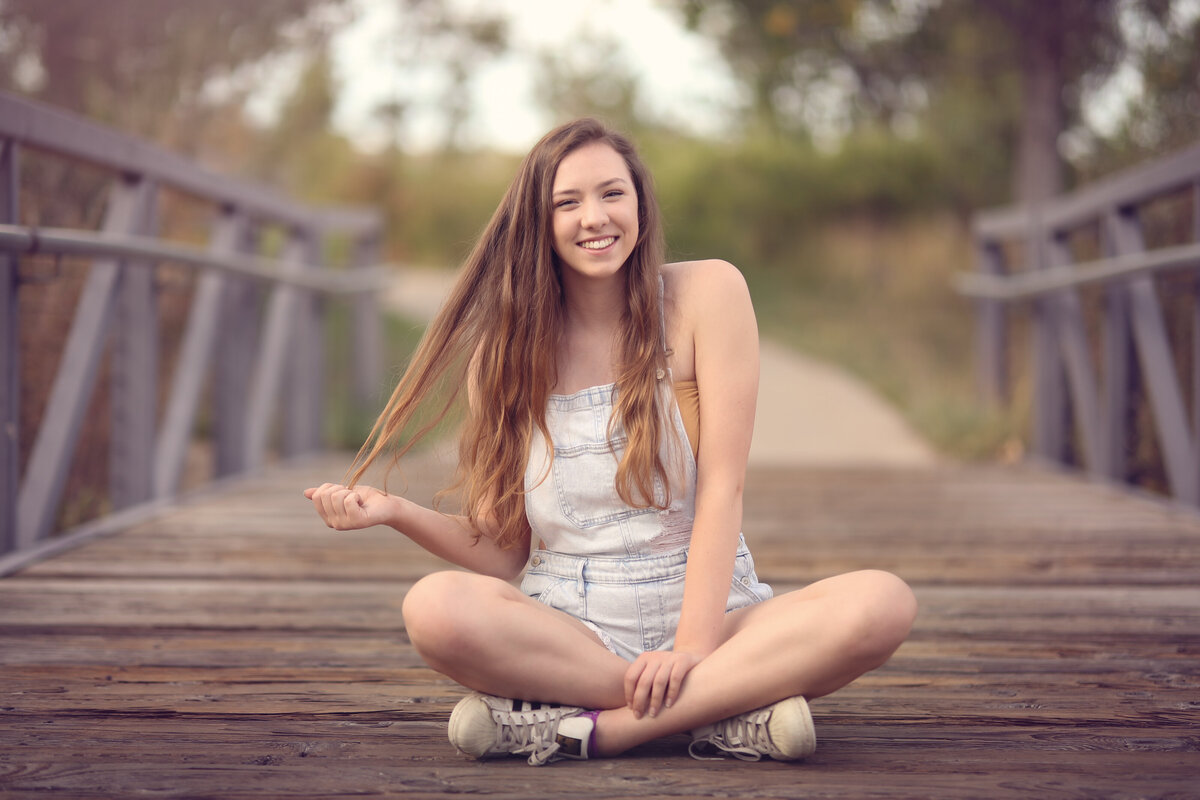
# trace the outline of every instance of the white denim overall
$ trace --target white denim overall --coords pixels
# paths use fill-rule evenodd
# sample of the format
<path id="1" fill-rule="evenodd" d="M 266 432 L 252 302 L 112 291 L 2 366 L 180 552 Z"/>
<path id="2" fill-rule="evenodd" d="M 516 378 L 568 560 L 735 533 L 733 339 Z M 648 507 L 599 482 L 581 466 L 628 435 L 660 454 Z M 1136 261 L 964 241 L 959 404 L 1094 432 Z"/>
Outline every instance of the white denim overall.
<path id="1" fill-rule="evenodd" d="M 548 471 L 545 441 L 536 430 L 525 475 L 526 509 L 534 540 L 545 546 L 533 552 L 521 588 L 527 595 L 575 617 L 596 632 L 607 648 L 631 662 L 642 652 L 672 648 L 682 603 L 686 565 L 695 511 L 696 464 L 677 404 L 664 380 L 664 400 L 677 441 L 663 443 L 663 459 L 674 474 L 671 504 L 666 510 L 632 508 L 621 500 L 615 490 L 615 473 L 627 439 L 619 424 L 610 445 L 607 431 L 614 406 L 614 385 L 589 388 L 570 395 L 551 395 L 546 415 L 555 455 Z M 773 590 L 756 578 L 752 557 L 741 534 L 726 608 L 729 612 L 770 598 Z M 661 484 L 657 486 L 659 501 L 663 496 Z"/>

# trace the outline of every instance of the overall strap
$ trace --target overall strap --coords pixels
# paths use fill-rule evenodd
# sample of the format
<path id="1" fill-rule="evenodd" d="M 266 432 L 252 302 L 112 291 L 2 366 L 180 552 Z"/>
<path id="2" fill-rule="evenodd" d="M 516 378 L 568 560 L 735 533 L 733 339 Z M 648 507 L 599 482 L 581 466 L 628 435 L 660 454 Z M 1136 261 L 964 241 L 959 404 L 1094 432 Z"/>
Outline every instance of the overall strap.
<path id="1" fill-rule="evenodd" d="M 659 284 L 658 303 L 661 343 L 664 355 L 669 356 L 673 354 L 673 350 L 669 346 L 667 342 L 667 330 L 665 318 L 665 281 L 661 270 L 659 273 Z"/>

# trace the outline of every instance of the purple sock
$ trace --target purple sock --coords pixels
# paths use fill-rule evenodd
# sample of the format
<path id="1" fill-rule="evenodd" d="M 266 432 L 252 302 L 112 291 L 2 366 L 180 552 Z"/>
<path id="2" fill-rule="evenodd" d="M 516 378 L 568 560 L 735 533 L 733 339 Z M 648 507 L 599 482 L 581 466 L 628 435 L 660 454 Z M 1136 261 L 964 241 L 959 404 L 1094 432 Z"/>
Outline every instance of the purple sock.
<path id="1" fill-rule="evenodd" d="M 589 759 L 594 757 L 597 745 L 596 742 L 596 721 L 601 712 L 601 709 L 597 709 L 583 712 L 580 716 L 588 718 L 593 722 L 593 726 L 589 738 L 587 745 L 587 756 Z"/>

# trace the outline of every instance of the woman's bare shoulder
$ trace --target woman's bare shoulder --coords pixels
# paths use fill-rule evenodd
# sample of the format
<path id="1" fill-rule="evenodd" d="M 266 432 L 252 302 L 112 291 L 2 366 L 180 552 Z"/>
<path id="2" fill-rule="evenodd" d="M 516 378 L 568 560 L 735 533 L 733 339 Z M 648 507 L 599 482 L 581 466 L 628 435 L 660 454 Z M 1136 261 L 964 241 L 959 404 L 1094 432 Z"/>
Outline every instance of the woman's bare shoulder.
<path id="1" fill-rule="evenodd" d="M 734 297 L 748 296 L 746 281 L 739 269 L 729 262 L 719 259 L 706 259 L 665 264 L 662 269 L 667 296 L 682 310 L 706 312 L 714 303 L 726 302 Z"/>
<path id="2" fill-rule="evenodd" d="M 669 279 L 673 278 L 686 279 L 707 279 L 724 277 L 728 278 L 734 276 L 741 277 L 741 272 L 734 264 L 722 259 L 702 259 L 696 260 L 673 262 L 664 264 L 662 268 L 664 275 Z"/>

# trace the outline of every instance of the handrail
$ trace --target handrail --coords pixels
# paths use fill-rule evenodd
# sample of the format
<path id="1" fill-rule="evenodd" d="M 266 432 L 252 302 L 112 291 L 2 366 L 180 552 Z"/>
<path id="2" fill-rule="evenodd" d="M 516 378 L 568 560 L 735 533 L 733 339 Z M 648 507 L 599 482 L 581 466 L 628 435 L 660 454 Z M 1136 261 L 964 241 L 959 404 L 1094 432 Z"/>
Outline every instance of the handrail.
<path id="1" fill-rule="evenodd" d="M 216 255 L 200 247 L 139 236 L 88 232 L 62 228 L 46 228 L 0 224 L 0 250 L 16 255 L 83 255 L 129 259 L 132 266 L 151 266 L 157 261 L 169 261 L 196 268 L 207 268 L 261 282 L 277 283 L 333 295 L 353 295 L 377 291 L 386 284 L 386 270 L 383 266 L 363 267 L 341 271 L 323 269 L 310 265 L 297 265 L 262 257 L 233 254 Z"/>
<path id="2" fill-rule="evenodd" d="M 972 299 L 1008 302 L 1031 301 L 1058 291 L 1147 274 L 1200 267 L 1200 243 L 1165 248 L 1145 253 L 1134 253 L 1070 265 L 1064 265 L 1003 276 L 983 273 L 965 273 L 954 277 L 954 286 L 959 293 Z"/>
<path id="3" fill-rule="evenodd" d="M 1032 449 L 1036 456 L 1080 467 L 1098 478 L 1122 482 L 1138 472 L 1159 472 L 1175 499 L 1200 506 L 1200 304 L 1200 149 L 1200 143 L 1031 207 L 1012 207 L 981 212 L 973 221 L 977 272 L 955 277 L 956 290 L 976 303 L 979 383 L 987 400 L 1004 403 L 1010 392 L 1010 316 L 1019 308 L 1029 312 L 1033 419 Z M 1190 218 L 1176 218 L 1173 230 L 1190 230 L 1186 240 L 1149 241 L 1144 229 L 1145 206 L 1163 197 L 1185 196 L 1190 199 Z M 1103 257 L 1075 264 L 1071 238 L 1084 229 L 1099 240 Z M 1167 307 L 1158 278 L 1184 272 L 1192 277 L 1191 285 Z M 1168 316 L 1187 312 L 1194 336 L 1175 337 L 1171 332 L 1178 321 Z M 1101 304 L 1086 306 L 1080 290 L 1099 287 Z M 1154 430 L 1134 429 L 1145 416 L 1134 406 L 1145 403 Z M 1025 263 L 1014 269 L 1011 244 L 1017 245 Z M 1187 202 L 1163 207 L 1181 215 Z M 1131 453 L 1144 460 L 1134 469 Z M 1148 444 L 1154 463 L 1145 463 Z"/>
<path id="4" fill-rule="evenodd" d="M 1039 226 L 1051 230 L 1061 230 L 1080 226 L 1116 207 L 1141 205 L 1154 198 L 1187 188 L 1195 182 L 1197 165 L 1200 161 L 1200 142 L 1192 146 L 1125 170 L 1052 199 L 1038 208 L 1019 205 L 985 210 L 976 215 L 971 226 L 979 239 L 1016 239 Z"/>
<path id="5" fill-rule="evenodd" d="M 49 153 L 89 163 L 115 172 L 143 176 L 180 191 L 221 205 L 236 206 L 252 216 L 261 216 L 300 228 L 337 231 L 354 236 L 374 234 L 380 228 L 377 212 L 361 209 L 323 209 L 302 205 L 266 187 L 209 171 L 182 157 L 147 142 L 141 141 L 68 112 L 12 94 L 0 92 L 0 137 Z"/>
<path id="6" fill-rule="evenodd" d="M 112 411 L 107 430 L 110 517 L 125 519 L 137 510 L 159 507 L 178 493 L 202 415 L 215 466 L 205 478 L 215 483 L 256 471 L 273 451 L 285 458 L 301 456 L 320 448 L 325 399 L 333 384 L 325 378 L 327 298 L 352 303 L 350 358 L 337 356 L 352 369 L 350 397 L 363 408 L 376 402 L 382 363 L 378 296 L 385 279 L 378 260 L 382 217 L 374 210 L 314 207 L 294 201 L 269 188 L 211 172 L 175 154 L 70 113 L 0 91 L 0 575 L 61 544 L 50 539 L 95 388 L 105 376 Z M 89 263 L 37 430 L 21 431 L 21 299 L 34 283 L 22 273 L 22 259 L 39 256 L 85 258 Z M 27 150 L 46 158 L 90 164 L 108 175 L 108 195 L 100 230 L 30 226 L 21 218 L 20 199 L 38 188 L 22 186 L 22 157 Z M 158 356 L 161 308 L 154 270 L 162 263 L 195 271 L 181 325 L 180 340 L 170 359 Z M 159 205 L 165 188 L 206 205 L 213 211 L 208 243 L 200 247 L 158 236 Z M 349 240 L 349 262 L 338 271 L 325 266 L 325 241 L 333 237 Z M 282 232 L 282 254 L 275 259 L 258 254 L 260 230 Z M 23 436 L 29 453 L 21 465 Z M 102 530 L 102 520 L 84 528 Z"/>

